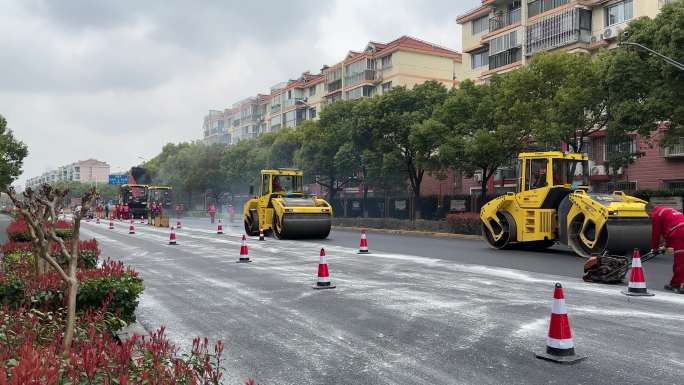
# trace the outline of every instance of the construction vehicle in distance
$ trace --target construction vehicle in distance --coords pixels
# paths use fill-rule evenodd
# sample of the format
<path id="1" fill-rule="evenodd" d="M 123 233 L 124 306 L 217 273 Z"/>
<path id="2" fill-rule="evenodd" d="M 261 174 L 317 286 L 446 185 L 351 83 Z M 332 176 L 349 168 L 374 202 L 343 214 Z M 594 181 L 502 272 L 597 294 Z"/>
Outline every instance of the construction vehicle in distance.
<path id="1" fill-rule="evenodd" d="M 127 204 L 129 208 L 131 216 L 135 218 L 147 217 L 148 213 L 148 186 L 141 184 L 125 184 L 120 186 L 120 191 L 119 200 L 121 204 Z"/>
<path id="2" fill-rule="evenodd" d="M 570 246 L 575 253 L 583 257 L 608 252 L 612 254 L 629 254 L 636 248 L 644 252 L 650 248 L 650 219 L 645 210 L 645 201 L 617 191 L 610 193 L 588 193 L 588 157 L 583 154 L 556 152 L 530 152 L 519 154 L 517 194 L 510 192 L 485 204 L 480 212 L 484 237 L 493 248 L 503 249 L 516 244 L 524 248 L 539 249 L 547 248 L 557 242 Z"/>
<path id="3" fill-rule="evenodd" d="M 294 169 L 275 169 L 271 170 L 261 170 L 259 195 L 247 201 L 244 206 L 243 211 L 244 227 L 247 234 L 251 236 L 258 235 L 261 229 L 266 233 L 271 232 L 277 238 L 326 238 L 329 234 L 331 228 L 332 208 L 328 202 L 315 196 L 308 195 L 303 192 L 303 171 Z M 254 196 L 254 186 L 250 186 L 250 196 Z"/>
<path id="4" fill-rule="evenodd" d="M 172 199 L 172 188 L 167 186 L 148 186 L 148 220 L 151 225 L 159 227 L 169 227 L 170 216 L 168 211 L 171 207 Z M 156 207 L 162 207 L 155 213 L 153 209 L 153 202 Z"/>

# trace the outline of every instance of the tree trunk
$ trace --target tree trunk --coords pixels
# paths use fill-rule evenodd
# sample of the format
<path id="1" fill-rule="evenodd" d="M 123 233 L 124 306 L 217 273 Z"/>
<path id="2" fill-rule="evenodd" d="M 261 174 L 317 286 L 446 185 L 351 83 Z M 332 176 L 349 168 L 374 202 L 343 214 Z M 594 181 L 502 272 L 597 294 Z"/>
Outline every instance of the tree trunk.
<path id="1" fill-rule="evenodd" d="M 76 271 L 70 267 L 70 279 L 68 282 L 68 292 L 67 315 L 67 322 L 63 344 L 63 351 L 66 356 L 69 352 L 72 344 L 74 333 L 76 318 L 76 300 L 78 289 L 78 282 L 76 278 Z"/>

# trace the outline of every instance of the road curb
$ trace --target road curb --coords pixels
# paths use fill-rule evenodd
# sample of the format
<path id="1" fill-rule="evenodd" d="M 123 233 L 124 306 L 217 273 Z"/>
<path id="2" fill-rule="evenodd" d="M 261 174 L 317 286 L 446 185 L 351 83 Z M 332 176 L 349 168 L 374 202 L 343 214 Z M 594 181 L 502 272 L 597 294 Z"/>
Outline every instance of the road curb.
<path id="1" fill-rule="evenodd" d="M 399 235 L 414 235 L 430 237 L 471 240 L 481 240 L 483 239 L 481 235 L 460 234 L 451 233 L 433 232 L 414 230 L 384 229 L 364 227 L 333 226 L 331 227 L 334 229 L 352 231 L 358 231 L 365 230 L 368 232 L 372 232 Z"/>

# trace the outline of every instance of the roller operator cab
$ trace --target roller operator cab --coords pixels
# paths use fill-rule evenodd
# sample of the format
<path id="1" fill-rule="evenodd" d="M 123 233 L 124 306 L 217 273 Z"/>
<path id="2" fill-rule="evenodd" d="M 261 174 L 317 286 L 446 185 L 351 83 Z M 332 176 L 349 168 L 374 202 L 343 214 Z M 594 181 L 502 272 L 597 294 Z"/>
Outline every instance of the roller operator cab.
<path id="1" fill-rule="evenodd" d="M 331 228 L 332 208 L 328 202 L 315 196 L 303 193 L 303 172 L 295 169 L 261 170 L 258 188 L 258 195 L 248 201 L 243 207 L 243 215 L 245 231 L 251 236 L 258 235 L 260 229 L 266 232 L 271 232 L 277 238 L 326 238 L 329 234 Z M 250 186 L 250 195 L 255 196 L 254 186 Z"/>
<path id="2" fill-rule="evenodd" d="M 490 245 L 498 249 L 503 249 L 515 244 L 532 249 L 542 249 L 550 247 L 556 242 L 568 245 L 580 256 L 588 257 L 592 254 L 607 251 L 614 254 L 625 254 L 636 248 L 647 251 L 650 240 L 650 220 L 645 210 L 646 202 L 618 191 L 601 194 L 588 192 L 588 158 L 583 154 L 556 152 L 532 152 L 520 154 L 518 158 L 518 184 L 516 193 L 508 193 L 489 202 L 482 207 L 480 214 L 484 236 Z"/>

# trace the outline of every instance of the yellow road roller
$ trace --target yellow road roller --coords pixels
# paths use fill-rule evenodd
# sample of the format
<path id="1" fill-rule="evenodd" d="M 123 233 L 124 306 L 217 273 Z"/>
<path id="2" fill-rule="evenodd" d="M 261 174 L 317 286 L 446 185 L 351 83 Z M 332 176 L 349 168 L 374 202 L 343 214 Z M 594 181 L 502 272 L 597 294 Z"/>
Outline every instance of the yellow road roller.
<path id="1" fill-rule="evenodd" d="M 485 204 L 480 212 L 484 237 L 493 248 L 502 249 L 517 245 L 523 248 L 545 249 L 557 242 L 570 246 L 576 254 L 584 257 L 605 252 L 621 255 L 630 253 L 634 249 L 649 250 L 651 221 L 645 210 L 645 201 L 617 191 L 610 193 L 589 193 L 588 182 L 588 157 L 583 154 L 556 152 L 527 152 L 519 154 L 517 192 L 501 196 Z"/>
<path id="2" fill-rule="evenodd" d="M 259 195 L 249 200 L 244 206 L 243 211 L 244 227 L 247 234 L 251 236 L 258 235 L 260 230 L 272 233 L 277 239 L 286 239 L 305 238 L 322 239 L 328 236 L 331 228 L 332 208 L 328 202 L 315 196 L 303 193 L 303 171 L 295 169 L 273 169 L 261 171 L 259 189 Z M 250 196 L 254 196 L 254 186 L 250 186 Z"/>

